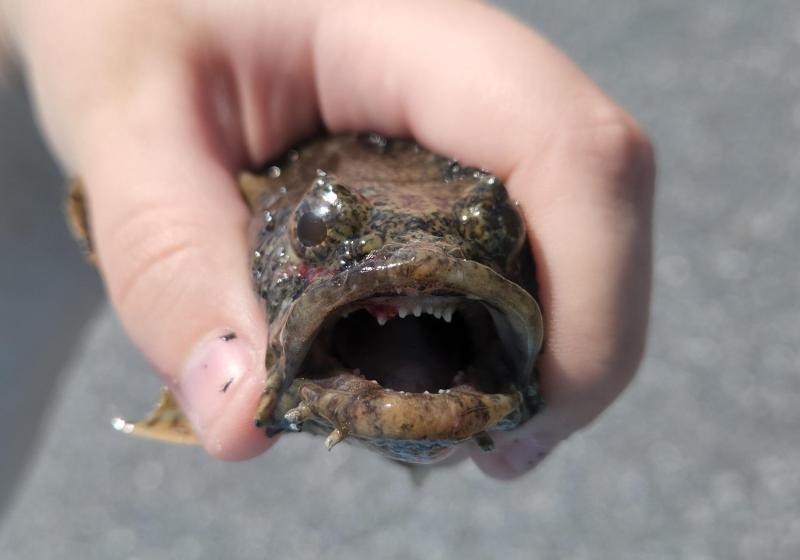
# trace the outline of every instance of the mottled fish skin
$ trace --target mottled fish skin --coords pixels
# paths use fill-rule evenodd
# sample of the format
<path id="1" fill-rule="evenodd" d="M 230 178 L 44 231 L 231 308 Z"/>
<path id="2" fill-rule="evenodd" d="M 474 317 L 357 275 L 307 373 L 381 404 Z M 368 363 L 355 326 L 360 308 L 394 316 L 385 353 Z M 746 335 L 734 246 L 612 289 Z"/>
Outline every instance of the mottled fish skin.
<path id="1" fill-rule="evenodd" d="M 542 319 L 537 303 L 533 261 L 527 245 L 523 219 L 500 181 L 489 173 L 434 154 L 412 142 L 371 135 L 348 134 L 317 139 L 298 147 L 257 173 L 242 173 L 239 183 L 254 215 L 252 273 L 255 287 L 265 303 L 270 332 L 266 360 L 267 380 L 256 416 L 257 425 L 266 427 L 269 434 L 293 429 L 327 433 L 329 449 L 347 436 L 391 457 L 410 462 L 429 462 L 442 457 L 456 444 L 476 436 L 485 443 L 485 429 L 510 429 L 529 418 L 540 406 L 534 363 L 542 344 Z M 377 295 L 408 294 L 436 296 L 456 293 L 483 301 L 493 313 L 502 314 L 514 335 L 510 353 L 519 373 L 504 395 L 483 395 L 467 386 L 440 395 L 409 395 L 383 390 L 352 372 L 320 379 L 305 379 L 302 369 L 313 340 L 327 318 L 348 305 Z"/>

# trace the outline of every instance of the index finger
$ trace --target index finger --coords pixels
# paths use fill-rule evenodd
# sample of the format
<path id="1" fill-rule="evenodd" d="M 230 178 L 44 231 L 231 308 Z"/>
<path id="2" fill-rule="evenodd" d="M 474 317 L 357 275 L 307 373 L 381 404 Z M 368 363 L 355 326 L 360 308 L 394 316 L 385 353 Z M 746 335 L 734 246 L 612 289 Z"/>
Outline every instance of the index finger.
<path id="1" fill-rule="evenodd" d="M 481 3 L 445 2 L 337 3 L 321 15 L 312 42 L 316 85 L 322 117 L 329 129 L 374 130 L 391 135 L 410 135 L 435 151 L 490 169 L 506 180 L 511 196 L 519 200 L 525 213 L 540 286 L 540 298 L 545 316 L 546 347 L 539 363 L 547 409 L 511 441 L 499 441 L 499 454 L 480 465 L 500 476 L 510 476 L 535 464 L 540 453 L 593 419 L 617 396 L 631 378 L 643 353 L 649 301 L 653 170 L 652 148 L 634 121 L 610 100 L 575 65 L 539 35 L 513 19 Z"/>

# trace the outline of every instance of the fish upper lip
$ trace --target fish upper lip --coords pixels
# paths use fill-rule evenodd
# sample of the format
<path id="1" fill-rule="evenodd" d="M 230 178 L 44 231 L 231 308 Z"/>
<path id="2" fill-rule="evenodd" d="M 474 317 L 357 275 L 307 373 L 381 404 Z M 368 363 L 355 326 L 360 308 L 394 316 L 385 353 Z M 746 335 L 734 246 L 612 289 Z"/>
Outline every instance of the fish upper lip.
<path id="1" fill-rule="evenodd" d="M 533 366 L 543 342 L 543 321 L 539 305 L 530 293 L 485 265 L 475 261 L 450 256 L 440 250 L 412 246 L 403 247 L 391 254 L 384 253 L 363 261 L 352 268 L 336 274 L 316 278 L 291 306 L 279 338 L 285 360 L 284 389 L 292 383 L 314 339 L 328 317 L 344 306 L 379 295 L 429 295 L 449 293 L 480 300 L 504 315 L 513 331 L 515 364 L 520 375 L 519 386 L 525 386 L 533 373 Z"/>

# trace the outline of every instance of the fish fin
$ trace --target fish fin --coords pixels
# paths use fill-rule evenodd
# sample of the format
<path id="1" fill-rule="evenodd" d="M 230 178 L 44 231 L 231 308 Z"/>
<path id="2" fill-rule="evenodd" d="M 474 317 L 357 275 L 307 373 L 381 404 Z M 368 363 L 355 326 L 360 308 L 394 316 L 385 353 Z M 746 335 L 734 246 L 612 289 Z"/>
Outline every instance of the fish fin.
<path id="1" fill-rule="evenodd" d="M 69 228 L 85 257 L 91 264 L 96 265 L 96 257 L 92 240 L 86 197 L 82 182 L 77 176 L 70 180 L 68 187 L 68 191 L 64 203 L 64 211 Z"/>
<path id="2" fill-rule="evenodd" d="M 238 175 L 238 182 L 241 192 L 251 211 L 254 211 L 260 207 L 264 193 L 274 189 L 273 182 L 269 180 L 266 176 L 244 171 Z"/>
<path id="3" fill-rule="evenodd" d="M 150 412 L 143 420 L 130 422 L 120 418 L 112 418 L 112 426 L 118 431 L 140 437 L 157 440 L 168 443 L 185 444 L 199 444 L 200 442 L 188 419 L 182 411 L 174 397 L 168 389 L 164 388 L 161 392 L 158 402 Z"/>

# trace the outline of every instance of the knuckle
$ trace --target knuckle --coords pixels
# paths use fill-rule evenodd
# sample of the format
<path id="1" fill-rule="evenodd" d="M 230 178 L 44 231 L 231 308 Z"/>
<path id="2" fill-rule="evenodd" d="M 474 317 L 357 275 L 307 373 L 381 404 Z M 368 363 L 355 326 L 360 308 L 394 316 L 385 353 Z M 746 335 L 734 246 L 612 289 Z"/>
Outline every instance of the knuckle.
<path id="1" fill-rule="evenodd" d="M 174 305 L 181 295 L 180 284 L 200 254 L 200 248 L 197 242 L 198 226 L 190 221 L 178 221 L 168 208 L 155 207 L 137 210 L 107 233 L 105 244 L 102 238 L 98 238 L 98 247 L 111 301 L 122 313 L 139 312 L 145 308 L 158 308 L 163 311 L 166 307 Z"/>
<path id="2" fill-rule="evenodd" d="M 578 156 L 588 162 L 594 170 L 610 179 L 611 183 L 624 187 L 645 188 L 652 189 L 655 173 L 655 152 L 653 144 L 639 124 L 628 114 L 609 102 L 589 111 L 583 125 L 575 129 L 570 136 L 568 145 L 578 152 Z"/>

